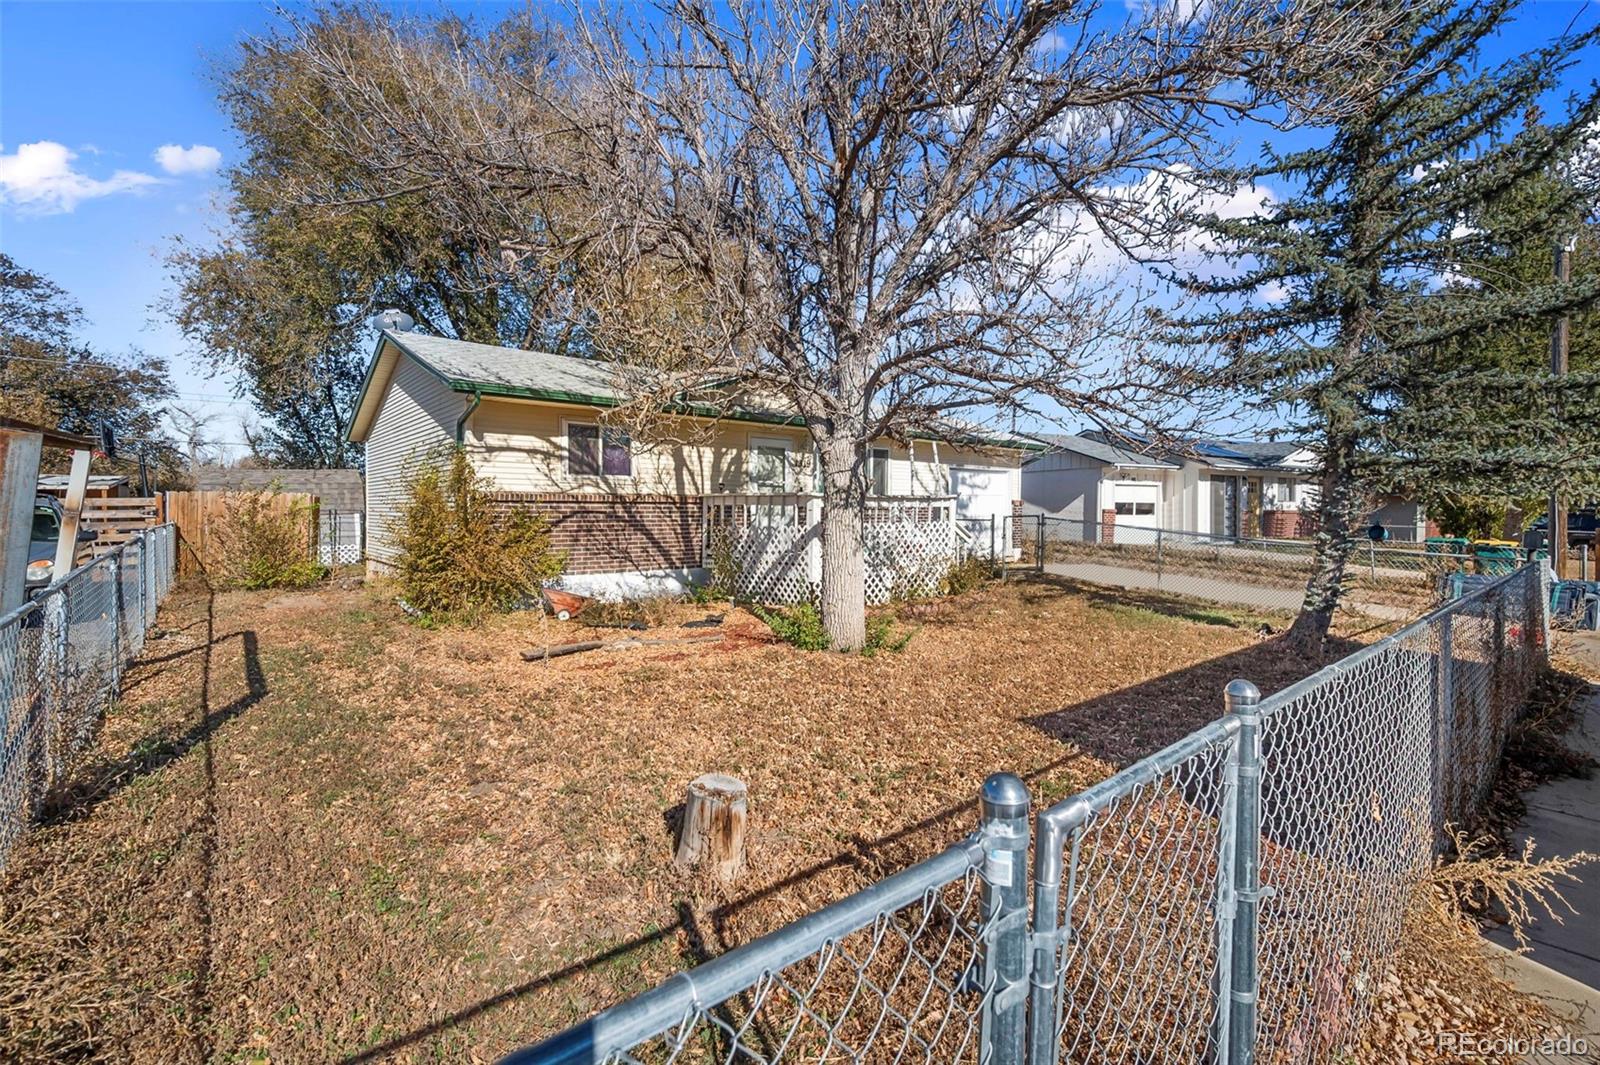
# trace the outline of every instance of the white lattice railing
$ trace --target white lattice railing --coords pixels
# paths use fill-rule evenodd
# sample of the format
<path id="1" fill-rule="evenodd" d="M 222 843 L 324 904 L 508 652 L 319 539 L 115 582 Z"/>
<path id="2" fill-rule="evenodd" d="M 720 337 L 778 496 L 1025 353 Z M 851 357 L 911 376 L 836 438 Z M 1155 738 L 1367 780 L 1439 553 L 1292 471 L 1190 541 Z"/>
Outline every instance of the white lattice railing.
<path id="1" fill-rule="evenodd" d="M 770 603 L 814 602 L 821 584 L 821 497 L 817 494 L 717 494 L 703 497 L 703 563 L 715 580 L 731 585 L 736 597 Z M 936 593 L 941 578 L 964 554 L 963 545 L 970 542 L 956 523 L 954 497 L 879 497 L 868 501 L 863 529 L 867 602 L 877 604 L 896 597 Z"/>

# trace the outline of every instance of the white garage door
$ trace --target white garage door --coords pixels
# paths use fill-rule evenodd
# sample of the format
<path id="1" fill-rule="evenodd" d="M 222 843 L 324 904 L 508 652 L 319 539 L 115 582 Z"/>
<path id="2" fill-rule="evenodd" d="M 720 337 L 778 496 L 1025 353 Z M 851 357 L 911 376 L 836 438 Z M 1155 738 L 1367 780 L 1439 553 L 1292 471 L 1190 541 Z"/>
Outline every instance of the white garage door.
<path id="1" fill-rule="evenodd" d="M 956 516 L 973 538 L 975 548 L 987 553 L 992 533 L 997 553 L 1005 557 L 1012 549 L 1012 503 L 1009 471 L 966 467 L 952 467 L 950 471 L 952 493 L 956 501 Z"/>
<path id="2" fill-rule="evenodd" d="M 1159 525 L 1161 485 L 1153 482 L 1115 482 L 1113 486 L 1113 507 L 1115 511 L 1114 542 L 1130 544 L 1154 544 L 1155 532 Z"/>

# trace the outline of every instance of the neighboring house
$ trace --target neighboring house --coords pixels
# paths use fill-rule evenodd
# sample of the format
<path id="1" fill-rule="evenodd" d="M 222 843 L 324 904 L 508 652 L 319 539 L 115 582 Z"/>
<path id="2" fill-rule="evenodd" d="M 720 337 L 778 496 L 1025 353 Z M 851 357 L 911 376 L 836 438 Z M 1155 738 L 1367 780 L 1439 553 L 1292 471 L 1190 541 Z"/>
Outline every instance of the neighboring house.
<path id="1" fill-rule="evenodd" d="M 597 416 L 622 403 L 611 367 L 601 362 L 404 332 L 382 332 L 351 422 L 350 440 L 365 443 L 369 568 L 380 569 L 396 560 L 389 526 L 403 505 L 408 478 L 420 461 L 456 443 L 464 448 L 479 474 L 493 481 L 500 506 L 534 508 L 550 520 L 554 545 L 568 554 L 566 585 L 581 591 L 620 593 L 678 589 L 705 576 L 707 516 L 738 510 L 741 515 L 815 515 L 816 464 L 809 437 L 798 417 L 724 394 L 717 408 L 684 402 L 665 415 L 659 440 L 631 440 L 622 428 L 603 425 Z M 988 539 L 988 523 L 994 522 L 1002 552 L 1016 554 L 1015 519 L 1021 508 L 1020 459 L 1043 445 L 1016 437 L 994 439 L 952 434 L 954 438 L 913 440 L 910 445 L 887 442 L 872 449 L 871 468 L 876 495 L 885 500 L 911 497 Z"/>
<path id="2" fill-rule="evenodd" d="M 1096 432 L 1073 435 L 1038 434 L 1035 438 L 1051 447 L 1047 453 L 1029 458 L 1022 471 L 1024 511 L 1075 520 L 1095 529 L 1087 537 L 1128 541 L 1147 541 L 1156 529 L 1229 537 L 1299 538 L 1313 535 L 1307 511 L 1317 493 L 1315 456 L 1295 441 L 1197 440 L 1183 453 L 1154 448 L 1143 449 Z M 1395 540 L 1418 540 L 1429 532 L 1420 505 L 1392 497 L 1375 514 Z"/>
<path id="3" fill-rule="evenodd" d="M 120 498 L 130 495 L 129 478 L 125 476 L 91 474 L 88 479 L 84 498 Z M 64 499 L 68 488 L 69 474 L 45 474 L 39 476 L 37 491 L 42 494 Z"/>
<path id="4" fill-rule="evenodd" d="M 281 492 L 317 496 L 319 508 L 324 511 L 361 512 L 365 506 L 363 478 L 360 470 L 351 469 L 295 468 L 246 468 L 201 466 L 194 472 L 195 489 L 202 491 L 263 491 L 276 484 Z"/>

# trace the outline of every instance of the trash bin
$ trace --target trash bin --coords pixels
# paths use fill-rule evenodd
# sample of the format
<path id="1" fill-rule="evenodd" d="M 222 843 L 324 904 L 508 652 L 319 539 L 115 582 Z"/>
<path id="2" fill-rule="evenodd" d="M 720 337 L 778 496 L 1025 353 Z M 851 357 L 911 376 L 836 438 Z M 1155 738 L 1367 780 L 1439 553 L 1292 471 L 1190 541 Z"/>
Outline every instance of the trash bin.
<path id="1" fill-rule="evenodd" d="M 1428 571 L 1436 573 L 1451 573 L 1461 571 L 1464 567 L 1464 560 L 1467 554 L 1468 542 L 1467 538 L 1438 536 L 1426 538 L 1424 542 L 1424 566 Z"/>
<path id="2" fill-rule="evenodd" d="M 1519 549 L 1515 541 L 1484 539 L 1472 541 L 1472 551 L 1476 564 L 1476 571 L 1480 574 L 1499 576 L 1514 572 L 1520 561 Z"/>

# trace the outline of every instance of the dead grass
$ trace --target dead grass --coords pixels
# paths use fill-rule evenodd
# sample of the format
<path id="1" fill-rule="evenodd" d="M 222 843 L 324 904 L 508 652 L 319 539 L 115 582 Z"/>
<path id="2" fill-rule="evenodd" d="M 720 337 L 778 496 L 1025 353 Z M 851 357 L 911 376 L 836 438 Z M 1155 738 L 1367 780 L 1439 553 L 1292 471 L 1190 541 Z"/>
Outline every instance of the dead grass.
<path id="1" fill-rule="evenodd" d="M 1518 942 L 1527 946 L 1523 930 L 1537 912 L 1558 923 L 1571 912 L 1560 887 L 1578 878 L 1576 870 L 1597 860 L 1595 855 L 1583 853 L 1554 858 L 1537 859 L 1531 843 L 1518 855 L 1499 854 L 1499 844 L 1486 838 L 1469 840 L 1456 836 L 1453 859 L 1438 862 L 1412 895 L 1403 925 L 1399 954 L 1376 988 L 1373 1020 L 1354 1056 L 1355 1062 L 1385 1065 L 1395 1062 L 1450 1062 L 1463 1060 L 1443 1033 L 1466 1033 L 1527 1042 L 1562 1035 L 1563 1024 L 1543 1003 L 1515 989 L 1484 947 L 1474 915 L 1490 905 L 1506 914 Z"/>
<path id="2" fill-rule="evenodd" d="M 406 623 L 383 590 L 223 594 L 185 587 L 169 602 L 75 793 L 14 854 L 0 903 L 0 1055 L 21 1060 L 481 1060 L 552 1032 L 703 957 L 779 925 L 934 851 L 972 828 L 976 788 L 996 768 L 1021 771 L 1046 800 L 1080 789 L 1220 705 L 1220 687 L 1234 673 L 1266 676 L 1269 657 L 1251 617 L 1207 613 L 1167 600 L 1108 599 L 1042 581 L 991 586 L 917 618 L 921 630 L 903 653 L 870 659 L 794 651 L 744 611 L 729 612 L 717 643 L 599 651 L 541 663 L 522 662 L 519 650 L 580 639 L 623 640 L 636 635 L 519 613 L 471 630 L 425 630 Z M 688 780 L 711 769 L 737 774 L 750 785 L 749 873 L 729 898 L 700 897 L 671 870 L 670 819 Z M 696 633 L 675 626 L 723 609 L 680 605 L 653 619 L 652 636 Z M 1188 671 L 1194 704 L 1172 704 L 1165 687 Z M 1109 718 L 1072 736 L 1076 719 Z"/>
<path id="3" fill-rule="evenodd" d="M 720 632 L 718 643 L 607 650 L 529 664 L 517 652 L 577 640 L 624 641 L 639 634 L 518 613 L 472 629 L 428 630 L 406 623 L 386 589 L 214 594 L 190 585 L 169 600 L 74 793 L 60 797 L 55 818 L 16 849 L 0 890 L 0 1056 L 9 1060 L 254 1061 L 487 1061 L 928 855 L 972 829 L 978 784 L 997 768 L 1021 772 L 1041 802 L 1056 801 L 1217 716 L 1226 680 L 1247 675 L 1269 692 L 1317 667 L 1256 636 L 1261 618 L 1159 596 L 1113 593 L 1044 580 L 1004 583 L 916 611 L 917 634 L 905 652 L 873 658 L 797 652 L 742 610 L 711 631 L 678 627 L 726 607 L 673 606 L 652 620 L 652 637 Z M 740 776 L 750 787 L 749 872 L 732 894 L 707 897 L 673 871 L 671 825 L 687 781 L 711 769 Z"/>

